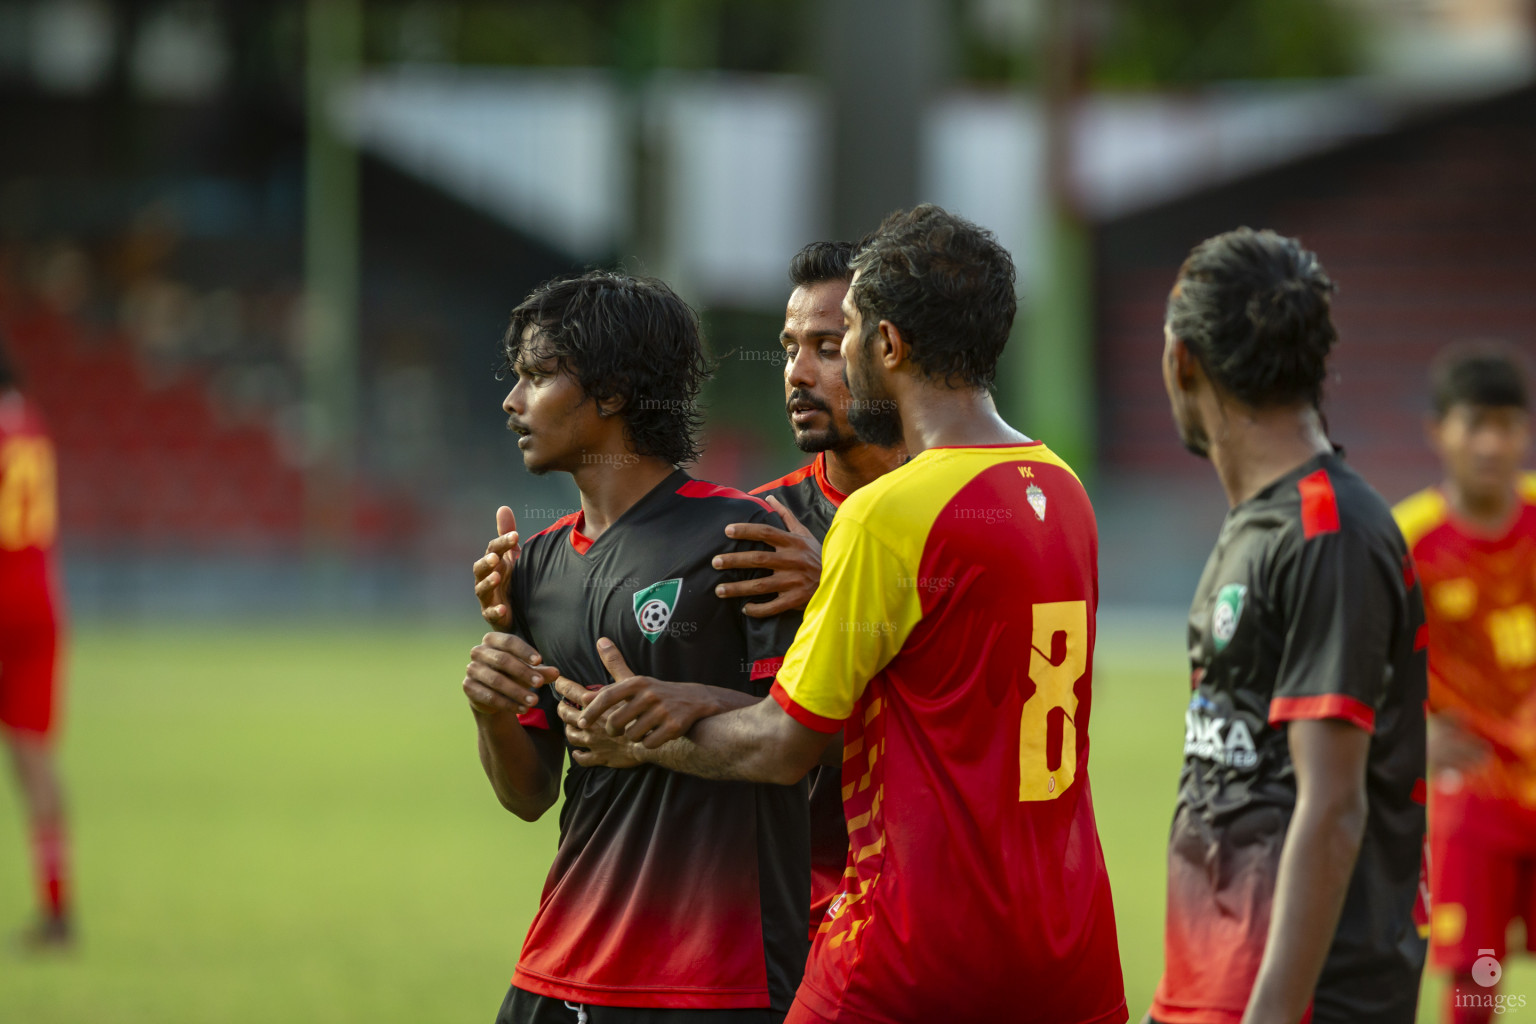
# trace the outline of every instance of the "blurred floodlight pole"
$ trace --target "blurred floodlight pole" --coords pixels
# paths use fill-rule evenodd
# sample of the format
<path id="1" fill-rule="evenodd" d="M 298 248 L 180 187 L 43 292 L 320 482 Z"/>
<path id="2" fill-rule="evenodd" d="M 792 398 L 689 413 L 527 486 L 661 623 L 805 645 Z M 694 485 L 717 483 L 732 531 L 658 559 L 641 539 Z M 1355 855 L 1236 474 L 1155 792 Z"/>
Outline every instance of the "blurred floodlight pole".
<path id="1" fill-rule="evenodd" d="M 348 483 L 354 466 L 358 396 L 358 162 L 354 148 L 338 135 L 334 113 L 339 91 L 355 79 L 361 59 L 361 0 L 307 0 L 306 51 L 305 286 L 304 362 L 309 462 L 306 496 L 308 533 L 312 545 L 330 547 L 344 540 L 349 521 Z"/>
<path id="2" fill-rule="evenodd" d="M 1094 468 L 1096 421 L 1092 320 L 1092 239 L 1082 212 L 1075 176 L 1075 123 L 1085 79 L 1086 40 L 1082 4 L 1074 0 L 1044 0 L 1046 15 L 1040 78 L 1041 99 L 1044 115 L 1047 197 L 1041 237 L 1040 283 L 1024 296 L 1024 308 L 1014 331 L 1013 344 L 1021 347 L 1023 416 L 1027 432 L 1044 440 L 1087 480 Z"/>
<path id="3" fill-rule="evenodd" d="M 833 104 L 833 227 L 837 237 L 855 239 L 875 228 L 886 214 L 912 205 L 919 199 L 919 157 L 924 114 L 942 76 L 947 55 L 948 11 L 938 0 L 828 0 L 823 18 L 807 18 L 808 29 L 816 32 Z"/>

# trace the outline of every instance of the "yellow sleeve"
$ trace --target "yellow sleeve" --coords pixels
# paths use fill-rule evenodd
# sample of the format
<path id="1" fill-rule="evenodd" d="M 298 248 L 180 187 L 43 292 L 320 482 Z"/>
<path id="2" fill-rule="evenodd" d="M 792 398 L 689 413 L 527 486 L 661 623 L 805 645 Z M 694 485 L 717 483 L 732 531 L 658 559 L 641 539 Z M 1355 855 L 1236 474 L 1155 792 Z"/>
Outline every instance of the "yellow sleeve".
<path id="1" fill-rule="evenodd" d="M 807 727 L 826 733 L 836 732 L 851 713 L 869 681 L 895 657 L 922 616 L 916 570 L 872 534 L 864 523 L 839 515 L 824 540 L 822 577 L 771 691 L 786 712 Z"/>
<path id="2" fill-rule="evenodd" d="M 1536 504 L 1536 473 L 1527 472 L 1522 474 L 1519 484 L 1519 490 L 1522 500 L 1528 504 Z"/>
<path id="3" fill-rule="evenodd" d="M 1446 501 L 1437 488 L 1430 488 L 1409 497 L 1395 506 L 1392 511 L 1408 547 L 1411 552 L 1425 535 L 1446 520 Z"/>

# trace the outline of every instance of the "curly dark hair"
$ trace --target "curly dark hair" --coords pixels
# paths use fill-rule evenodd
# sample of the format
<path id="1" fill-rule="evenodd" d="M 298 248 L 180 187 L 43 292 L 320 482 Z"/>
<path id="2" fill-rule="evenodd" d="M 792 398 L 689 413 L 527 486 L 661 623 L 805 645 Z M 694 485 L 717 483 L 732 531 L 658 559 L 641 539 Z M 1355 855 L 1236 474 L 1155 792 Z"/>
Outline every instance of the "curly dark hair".
<path id="1" fill-rule="evenodd" d="M 913 362 L 924 375 L 953 387 L 989 389 L 995 380 L 998 359 L 1008 339 L 1017 306 L 1014 262 L 992 232 L 932 204 L 925 204 L 889 215 L 854 258 L 852 268 L 859 276 L 852 289 L 853 300 L 863 319 L 866 337 L 884 319 L 896 325 L 911 348 Z"/>
<path id="2" fill-rule="evenodd" d="M 1167 324 L 1173 335 L 1185 343 L 1218 386 L 1249 407 L 1262 408 L 1303 403 L 1320 406 L 1328 356 L 1338 337 L 1331 318 L 1331 297 L 1337 290 L 1316 256 L 1296 239 L 1243 227 L 1200 242 L 1184 261 L 1167 304 Z"/>
<path id="3" fill-rule="evenodd" d="M 663 281 L 598 269 L 552 280 L 540 286 L 515 308 L 502 342 L 502 372 L 513 372 L 526 345 L 541 358 L 555 358 L 559 370 L 569 372 L 594 402 L 620 397 L 627 438 L 637 455 L 660 458 L 673 466 L 697 460 L 700 453 L 698 434 L 703 423 L 696 399 L 710 373 L 696 313 Z"/>
<path id="4" fill-rule="evenodd" d="M 844 241 L 818 241 L 806 245 L 792 257 L 789 268 L 790 281 L 796 288 L 836 281 L 848 282 L 853 274 L 851 263 L 860 243 Z"/>
<path id="5" fill-rule="evenodd" d="M 1530 408 L 1528 373 L 1524 358 L 1511 346 L 1499 341 L 1487 340 L 1463 342 L 1450 346 L 1435 357 L 1431 369 L 1433 407 L 1437 416 L 1444 417 L 1454 405 L 1463 404 L 1493 408 L 1512 407 L 1526 410 Z"/>

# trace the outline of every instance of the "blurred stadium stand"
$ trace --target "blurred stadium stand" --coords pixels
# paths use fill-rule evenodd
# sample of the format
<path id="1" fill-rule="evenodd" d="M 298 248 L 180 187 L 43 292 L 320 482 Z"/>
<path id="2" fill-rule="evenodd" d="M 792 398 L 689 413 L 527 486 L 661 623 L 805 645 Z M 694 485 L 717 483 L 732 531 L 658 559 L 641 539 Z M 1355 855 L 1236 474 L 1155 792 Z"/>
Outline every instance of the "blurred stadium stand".
<path id="1" fill-rule="evenodd" d="M 301 307 L 299 171 L 303 137 L 298 113 L 273 102 L 252 109 L 140 106 L 128 118 L 111 96 L 81 97 L 12 92 L 0 104 L 0 137 L 26 143 L 0 146 L 0 325 L 56 435 L 60 453 L 62 526 L 74 597 L 82 610 L 121 606 L 123 578 L 225 576 L 236 563 L 244 581 L 287 574 L 251 596 L 281 609 L 287 593 L 306 590 L 303 405 L 298 358 Z M 364 406 L 358 473 L 350 485 L 352 553 L 388 555 L 393 567 L 464 560 L 464 540 L 486 532 L 485 524 L 464 522 L 463 509 L 505 499 L 505 488 L 468 503 L 489 464 L 503 477 L 516 470 L 498 411 L 503 389 L 493 375 L 497 341 L 513 298 L 570 261 L 495 220 L 374 159 L 362 165 L 362 359 Z M 530 506 L 559 506 L 541 481 L 518 487 Z M 357 584 L 380 596 L 397 585 L 383 580 Z"/>
<path id="2" fill-rule="evenodd" d="M 595 261 L 660 272 L 700 306 L 719 369 L 704 395 L 710 430 L 698 475 L 741 486 L 767 480 L 801 463 L 784 430 L 777 345 L 787 256 L 808 238 L 872 227 L 849 213 L 931 198 L 994 229 L 1016 254 L 1025 309 L 1042 293 L 1045 118 L 1033 75 L 1044 47 L 1038 2 L 708 0 L 679 21 L 675 4 L 368 1 L 361 77 L 332 96 L 333 126 L 361 152 L 359 410 L 349 549 L 318 552 L 306 530 L 304 480 L 317 466 L 304 371 L 305 9 L 300 1 L 0 0 L 0 315 L 61 444 L 65 553 L 79 610 L 198 611 L 238 582 L 242 610 L 309 611 L 333 607 L 465 610 L 464 570 L 502 502 L 535 530 L 573 506 L 569 480 L 525 475 L 497 410 L 496 346 L 509 306 L 542 278 Z M 1424 359 L 1443 342 L 1489 333 L 1532 343 L 1532 93 L 1478 100 L 1536 74 L 1536 3 L 1382 5 L 1373 0 L 1306 0 L 1285 7 L 1206 1 L 1255 28 L 1248 48 L 1209 45 L 1217 22 L 1111 19 L 1098 28 L 1099 67 L 1076 112 L 1076 200 L 1096 236 L 1100 464 L 1090 482 L 1101 524 L 1105 603 L 1183 604 L 1226 506 L 1208 469 L 1178 449 L 1157 370 L 1163 295 L 1190 244 L 1245 221 L 1300 234 L 1340 281 L 1341 344 L 1328 410 L 1337 436 L 1390 497 L 1434 476 L 1418 430 Z M 883 31 L 935 68 L 901 103 L 861 84 L 860 45 L 886 55 Z M 1038 432 L 1010 370 L 999 388 L 999 406 L 1026 431 Z M 1310 45 L 1287 47 L 1271 18 L 1309 25 Z M 1344 8 L 1365 12 L 1374 28 L 1341 30 Z M 832 14 L 868 31 L 829 32 Z"/>
<path id="3" fill-rule="evenodd" d="M 1536 89 L 1529 88 L 1441 113 L 1393 131 L 1098 226 L 1097 232 L 1101 475 L 1111 518 L 1104 555 L 1105 589 L 1123 600 L 1173 598 L 1170 575 L 1191 586 L 1187 568 L 1172 568 L 1212 533 L 1224 506 L 1208 466 L 1184 452 L 1173 429 L 1159 368 L 1166 294 L 1188 249 L 1203 238 L 1243 223 L 1295 235 L 1316 252 L 1340 289 L 1334 305 L 1340 336 L 1324 406 L 1332 434 L 1356 467 L 1393 501 L 1438 479 L 1439 469 L 1424 439 L 1422 419 L 1428 407 L 1427 363 L 1441 347 L 1461 339 L 1500 338 L 1536 355 L 1536 132 Z M 1171 550 L 1152 550 L 1135 531 L 1137 523 L 1155 522 L 1168 531 Z"/>

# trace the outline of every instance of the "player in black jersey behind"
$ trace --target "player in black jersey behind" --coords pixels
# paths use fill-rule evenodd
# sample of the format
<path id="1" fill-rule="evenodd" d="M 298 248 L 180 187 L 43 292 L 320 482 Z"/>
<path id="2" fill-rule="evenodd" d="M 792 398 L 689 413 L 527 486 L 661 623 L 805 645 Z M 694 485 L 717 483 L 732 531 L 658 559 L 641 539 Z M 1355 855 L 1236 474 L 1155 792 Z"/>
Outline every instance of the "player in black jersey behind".
<path id="1" fill-rule="evenodd" d="M 607 272 L 593 272 L 543 285 L 515 310 L 503 346 L 516 382 L 503 405 L 530 473 L 570 472 L 581 494 L 581 509 L 519 544 L 509 509 L 497 571 L 482 578 L 485 615 L 511 624 L 475 648 L 462 686 L 476 717 L 481 762 L 502 805 L 527 821 L 537 819 L 555 803 L 567 752 L 549 683 L 560 675 L 593 681 L 609 678 L 594 643 L 609 636 L 629 662 L 662 679 L 711 679 L 713 687 L 692 687 L 698 715 L 763 699 L 795 629 L 791 617 L 746 617 L 739 601 L 716 598 L 714 556 L 761 546 L 724 536 L 729 523 L 783 525 L 767 504 L 744 493 L 692 479 L 676 466 L 695 457 L 699 418 L 693 401 L 707 372 L 695 316 L 664 283 Z M 711 782 L 648 765 L 628 770 L 570 765 L 565 774 L 560 843 L 498 1021 L 672 1024 L 751 1024 L 782 1020 L 800 980 L 808 948 L 809 853 L 807 786 Z M 636 739 L 661 724 L 644 715 L 630 726 Z"/>
<path id="2" fill-rule="evenodd" d="M 820 546 L 845 496 L 895 468 L 907 458 L 903 446 L 883 447 L 860 441 L 848 420 L 850 398 L 841 351 L 844 323 L 841 305 L 853 276 L 851 265 L 857 243 L 823 241 L 806 245 L 792 259 L 788 273 L 793 286 L 779 340 L 785 355 L 783 378 L 786 411 L 798 449 L 816 456 L 809 464 L 749 492 L 773 503 L 791 528 L 790 533 L 761 525 L 744 524 L 727 529 L 731 536 L 763 541 L 775 550 L 768 552 L 743 552 L 719 556 L 715 564 L 724 569 L 764 568 L 772 574 L 721 585 L 716 591 L 725 598 L 755 597 L 744 609 L 747 615 L 792 614 L 798 620 L 820 578 Z M 810 928 L 814 935 L 831 903 L 843 889 L 848 849 L 848 835 L 842 795 L 842 765 L 821 765 L 810 773 L 812 878 Z M 622 725 L 622 715 L 610 720 Z"/>
<path id="3" fill-rule="evenodd" d="M 1200 243 L 1185 261 L 1168 303 L 1163 372 L 1180 438 L 1191 451 L 1212 461 L 1231 506 L 1191 607 L 1188 633 L 1192 696 L 1186 715 L 1185 758 L 1169 844 L 1165 971 L 1148 1018 L 1166 1024 L 1412 1024 L 1425 952 L 1422 910 L 1426 669 L 1421 592 L 1404 542 L 1384 501 L 1343 460 L 1328 439 L 1319 409 L 1327 356 L 1337 337 L 1331 321 L 1332 284 L 1313 255 L 1292 239 L 1244 228 Z"/>

